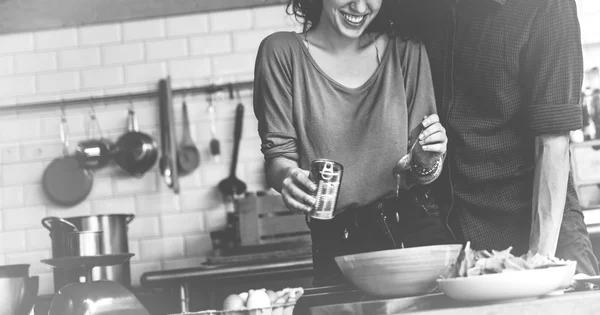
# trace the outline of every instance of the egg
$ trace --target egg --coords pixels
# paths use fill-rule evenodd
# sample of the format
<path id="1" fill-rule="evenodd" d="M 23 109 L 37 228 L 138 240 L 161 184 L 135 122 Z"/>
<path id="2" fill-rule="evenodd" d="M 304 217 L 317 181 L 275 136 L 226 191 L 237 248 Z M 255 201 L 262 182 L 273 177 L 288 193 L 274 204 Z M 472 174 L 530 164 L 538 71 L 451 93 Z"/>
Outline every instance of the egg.
<path id="1" fill-rule="evenodd" d="M 248 292 L 243 292 L 238 295 L 242 298 L 244 305 L 246 304 L 249 294 Z"/>
<path id="2" fill-rule="evenodd" d="M 244 308 L 244 302 L 242 298 L 238 295 L 236 294 L 232 294 L 228 296 L 224 299 L 223 306 L 223 310 L 240 310 Z"/>
<path id="3" fill-rule="evenodd" d="M 254 312 L 251 312 L 251 314 L 271 315 L 271 304 L 269 296 L 265 291 L 261 290 L 255 290 L 251 292 L 250 291 L 246 305 L 247 309 L 258 309 Z"/>
<path id="4" fill-rule="evenodd" d="M 273 305 L 275 301 L 276 301 L 278 297 L 277 293 L 271 290 L 266 290 L 266 292 L 269 297 L 271 304 L 272 305 Z"/>

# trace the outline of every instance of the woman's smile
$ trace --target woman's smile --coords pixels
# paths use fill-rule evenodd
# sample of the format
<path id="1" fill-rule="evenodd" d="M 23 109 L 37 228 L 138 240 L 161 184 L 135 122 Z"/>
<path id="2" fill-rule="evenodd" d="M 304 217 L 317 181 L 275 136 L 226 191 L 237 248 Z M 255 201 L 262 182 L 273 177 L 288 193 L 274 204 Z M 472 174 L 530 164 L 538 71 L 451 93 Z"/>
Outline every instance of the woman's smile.
<path id="1" fill-rule="evenodd" d="M 345 21 L 346 21 L 352 25 L 359 26 L 366 20 L 366 14 L 364 15 L 357 15 L 349 14 L 344 12 L 340 12 L 343 17 L 344 17 Z"/>

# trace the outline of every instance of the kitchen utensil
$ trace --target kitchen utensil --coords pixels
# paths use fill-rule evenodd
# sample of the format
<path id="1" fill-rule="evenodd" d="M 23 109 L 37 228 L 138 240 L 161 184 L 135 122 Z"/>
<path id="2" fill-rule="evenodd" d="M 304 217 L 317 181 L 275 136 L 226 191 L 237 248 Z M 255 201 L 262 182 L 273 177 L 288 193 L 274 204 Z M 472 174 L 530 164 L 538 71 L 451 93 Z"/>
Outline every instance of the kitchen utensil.
<path id="1" fill-rule="evenodd" d="M 34 305 L 37 296 L 39 285 L 39 277 L 36 276 L 32 277 L 0 278 L 0 314 L 21 315 L 26 315 L 30 313 Z"/>
<path id="2" fill-rule="evenodd" d="M 237 178 L 236 173 L 237 162 L 238 160 L 239 148 L 241 137 L 243 124 L 244 106 L 241 102 L 237 105 L 235 114 L 234 137 L 234 144 L 232 160 L 231 164 L 229 177 L 221 181 L 218 186 L 220 190 L 224 195 L 229 196 L 235 197 L 237 195 L 243 194 L 246 190 L 247 186 L 244 182 Z"/>
<path id="3" fill-rule="evenodd" d="M 407 248 L 370 252 L 336 257 L 335 261 L 347 279 L 363 292 L 378 297 L 395 297 L 412 296 L 429 293 L 436 288 L 436 281 L 448 266 L 453 263 L 461 250 L 462 245 L 438 245 Z"/>
<path id="4" fill-rule="evenodd" d="M 128 109 L 128 131 L 119 137 L 115 145 L 113 153 L 114 159 L 121 169 L 133 176 L 140 177 L 154 166 L 158 157 L 158 149 L 156 141 L 148 134 L 140 132 L 137 120 L 133 108 Z"/>
<path id="5" fill-rule="evenodd" d="M 76 231 L 68 234 L 68 241 L 70 252 L 70 256 L 94 256 L 98 255 L 103 254 L 103 241 L 102 237 L 103 235 L 103 231 Z"/>
<path id="6" fill-rule="evenodd" d="M 172 94 L 170 81 L 170 77 L 166 77 L 168 78 L 159 80 L 159 102 L 161 133 L 162 154 L 160 158 L 160 170 L 166 184 L 177 194 L 179 191 L 178 170 L 176 165 L 177 153 L 175 143 L 174 118 L 172 106 Z"/>
<path id="7" fill-rule="evenodd" d="M 63 147 L 63 155 L 55 159 L 48 165 L 44 171 L 42 179 L 42 185 L 46 196 L 54 203 L 64 206 L 74 206 L 84 200 L 90 192 L 93 184 L 93 176 L 91 172 L 81 167 L 79 161 L 76 157 L 70 155 L 69 152 L 67 134 L 67 120 L 63 113 L 60 125 L 60 134 Z"/>
<path id="8" fill-rule="evenodd" d="M 132 293 L 119 283 L 105 280 L 93 281 L 91 276 L 93 267 L 103 267 L 122 264 L 128 261 L 134 255 L 129 253 L 79 257 L 66 257 L 55 259 L 42 260 L 42 262 L 57 268 L 68 270 L 85 270 L 86 278 L 85 283 L 72 283 L 60 288 L 54 296 L 50 304 L 48 315 L 78 315 L 82 314 L 93 315 L 115 315 L 120 314 L 143 315 L 150 315 L 147 311 Z"/>
<path id="9" fill-rule="evenodd" d="M 150 315 L 134 294 L 116 282 L 108 281 L 97 281 L 90 283 L 74 283 L 61 288 L 51 301 L 48 315 L 80 315 L 84 314 L 89 315 Z"/>
<path id="10" fill-rule="evenodd" d="M 114 254 L 104 254 L 88 256 L 77 256 L 65 257 L 41 260 L 42 262 L 55 268 L 68 269 L 72 269 L 89 268 L 109 266 L 122 264 L 130 260 L 130 258 L 135 255 L 131 253 L 116 253 Z M 85 282 L 90 282 L 95 281 L 91 278 L 87 278 Z"/>
<path id="11" fill-rule="evenodd" d="M 101 128 L 94 112 L 90 111 L 90 124 L 88 132 L 88 139 L 78 143 L 78 147 L 76 151 L 76 156 L 80 163 L 82 168 L 96 170 L 105 167 L 109 163 L 112 158 L 112 153 L 114 144 L 108 139 L 104 138 Z M 96 138 L 96 129 L 97 129 L 100 137 Z"/>
<path id="12" fill-rule="evenodd" d="M 28 264 L 15 264 L 11 265 L 0 265 L 0 278 L 12 278 L 29 277 L 29 269 L 30 265 Z"/>
<path id="13" fill-rule="evenodd" d="M 220 143 L 217 137 L 216 122 L 215 109 L 212 100 L 212 95 L 208 95 L 207 100 L 209 105 L 208 108 L 208 112 L 210 128 L 211 133 L 212 137 L 209 144 L 212 157 L 214 162 L 219 163 L 220 161 Z"/>
<path id="14" fill-rule="evenodd" d="M 398 163 L 397 167 L 399 171 L 405 171 L 409 169 L 410 169 L 410 164 L 412 160 L 413 151 L 417 142 L 419 141 L 415 140 L 410 149 L 408 153 L 402 157 L 401 158 Z"/>
<path id="15" fill-rule="evenodd" d="M 52 243 L 52 255 L 53 259 L 72 256 L 68 241 L 70 232 L 79 231 L 102 231 L 101 245 L 101 253 L 107 254 L 128 253 L 128 224 L 136 217 L 132 214 L 109 214 L 105 215 L 84 216 L 65 218 L 49 217 L 42 219 L 43 226 L 49 230 Z M 104 279 L 116 281 L 126 287 L 131 287 L 130 263 L 128 261 L 120 265 L 113 265 L 94 268 L 92 274 L 93 280 L 100 280 Z M 78 282 L 81 276 L 80 270 L 68 270 L 57 268 L 53 270 L 54 276 L 54 287 L 56 291 L 69 283 Z"/>
<path id="16" fill-rule="evenodd" d="M 598 286 L 600 286 L 600 275 L 596 276 L 590 276 L 583 274 L 578 274 L 574 276 L 573 277 L 572 279 L 578 283 L 579 283 L 588 284 L 586 283 L 592 284 Z"/>
<path id="17" fill-rule="evenodd" d="M 182 105 L 183 127 L 183 131 L 182 140 L 177 153 L 177 161 L 179 174 L 184 175 L 192 173 L 198 166 L 200 162 L 200 154 L 198 149 L 195 145 L 191 136 L 187 106 L 185 99 Z"/>
<path id="18" fill-rule="evenodd" d="M 441 279 L 437 280 L 440 290 L 453 299 L 464 301 L 489 301 L 515 299 L 535 297 L 541 296 L 557 290 L 561 286 L 561 282 L 570 271 L 569 266 L 564 265 L 548 268 L 523 270 L 519 271 L 480 275 L 468 277 Z"/>
<path id="19" fill-rule="evenodd" d="M 417 142 L 416 138 L 410 149 L 408 153 L 402 157 L 401 158 L 394 169 L 394 175 L 396 179 L 396 198 L 400 197 L 399 196 L 401 184 L 401 174 L 410 169 L 410 164 L 412 160 L 412 153 Z"/>
<path id="20" fill-rule="evenodd" d="M 572 285 L 574 274 L 575 276 L 577 263 L 576 261 L 567 261 L 566 264 L 568 269 L 565 273 L 564 277 L 561 281 L 561 283 L 559 287 L 559 290 L 563 290 L 568 288 Z"/>

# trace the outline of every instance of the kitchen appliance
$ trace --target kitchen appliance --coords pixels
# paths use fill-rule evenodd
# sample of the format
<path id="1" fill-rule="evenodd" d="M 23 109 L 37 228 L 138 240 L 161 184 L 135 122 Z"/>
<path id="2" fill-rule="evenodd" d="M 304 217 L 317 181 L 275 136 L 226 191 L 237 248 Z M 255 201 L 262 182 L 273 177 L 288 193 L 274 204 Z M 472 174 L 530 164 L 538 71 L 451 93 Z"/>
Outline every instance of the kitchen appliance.
<path id="1" fill-rule="evenodd" d="M 38 291 L 39 283 L 39 279 L 36 275 L 35 277 L 22 277 L 0 278 L 0 314 L 21 315 L 27 315 L 32 311 Z"/>
<path id="2" fill-rule="evenodd" d="M 41 261 L 57 269 L 70 270 L 83 270 L 86 277 L 84 283 L 71 283 L 59 289 L 54 296 L 50 304 L 49 315 L 120 315 L 124 314 L 131 315 L 149 315 L 149 313 L 132 293 L 126 288 L 117 282 L 104 280 L 94 281 L 92 275 L 93 268 L 105 267 L 115 265 L 121 265 L 128 261 L 134 255 L 132 254 L 120 253 L 122 254 L 110 254 L 93 256 L 77 257 L 65 257 L 54 259 L 43 260 Z"/>
<path id="3" fill-rule="evenodd" d="M 109 214 L 105 215 L 97 215 L 65 218 L 47 217 L 42 220 L 42 225 L 50 231 L 50 235 L 52 242 L 52 256 L 54 259 L 72 256 L 79 256 L 73 254 L 69 241 L 69 236 L 71 232 L 86 231 L 102 231 L 101 244 L 101 254 L 109 254 L 128 253 L 128 224 L 136 217 L 132 214 Z M 103 266 L 94 269 L 92 275 L 92 280 L 113 280 L 126 287 L 131 287 L 130 262 L 126 260 L 123 264 Z M 80 282 L 81 272 L 78 270 L 73 270 L 61 268 L 56 268 L 54 271 L 54 283 L 55 291 L 70 283 Z M 98 238 L 90 238 L 86 240 L 86 245 L 95 249 L 93 240 Z"/>

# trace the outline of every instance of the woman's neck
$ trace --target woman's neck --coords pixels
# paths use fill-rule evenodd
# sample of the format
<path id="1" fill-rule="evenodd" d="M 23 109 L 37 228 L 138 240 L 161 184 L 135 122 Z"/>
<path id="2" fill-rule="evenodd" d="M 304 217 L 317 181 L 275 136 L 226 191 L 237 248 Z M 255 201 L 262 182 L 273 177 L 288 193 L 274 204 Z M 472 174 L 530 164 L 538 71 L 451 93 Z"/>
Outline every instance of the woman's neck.
<path id="1" fill-rule="evenodd" d="M 324 49 L 333 53 L 357 53 L 364 49 L 364 46 L 368 45 L 371 41 L 365 41 L 364 38 L 365 34 L 363 34 L 358 38 L 350 38 L 342 35 L 324 21 L 318 24 L 309 31 L 310 37 L 312 37 L 312 44 L 319 46 Z"/>

